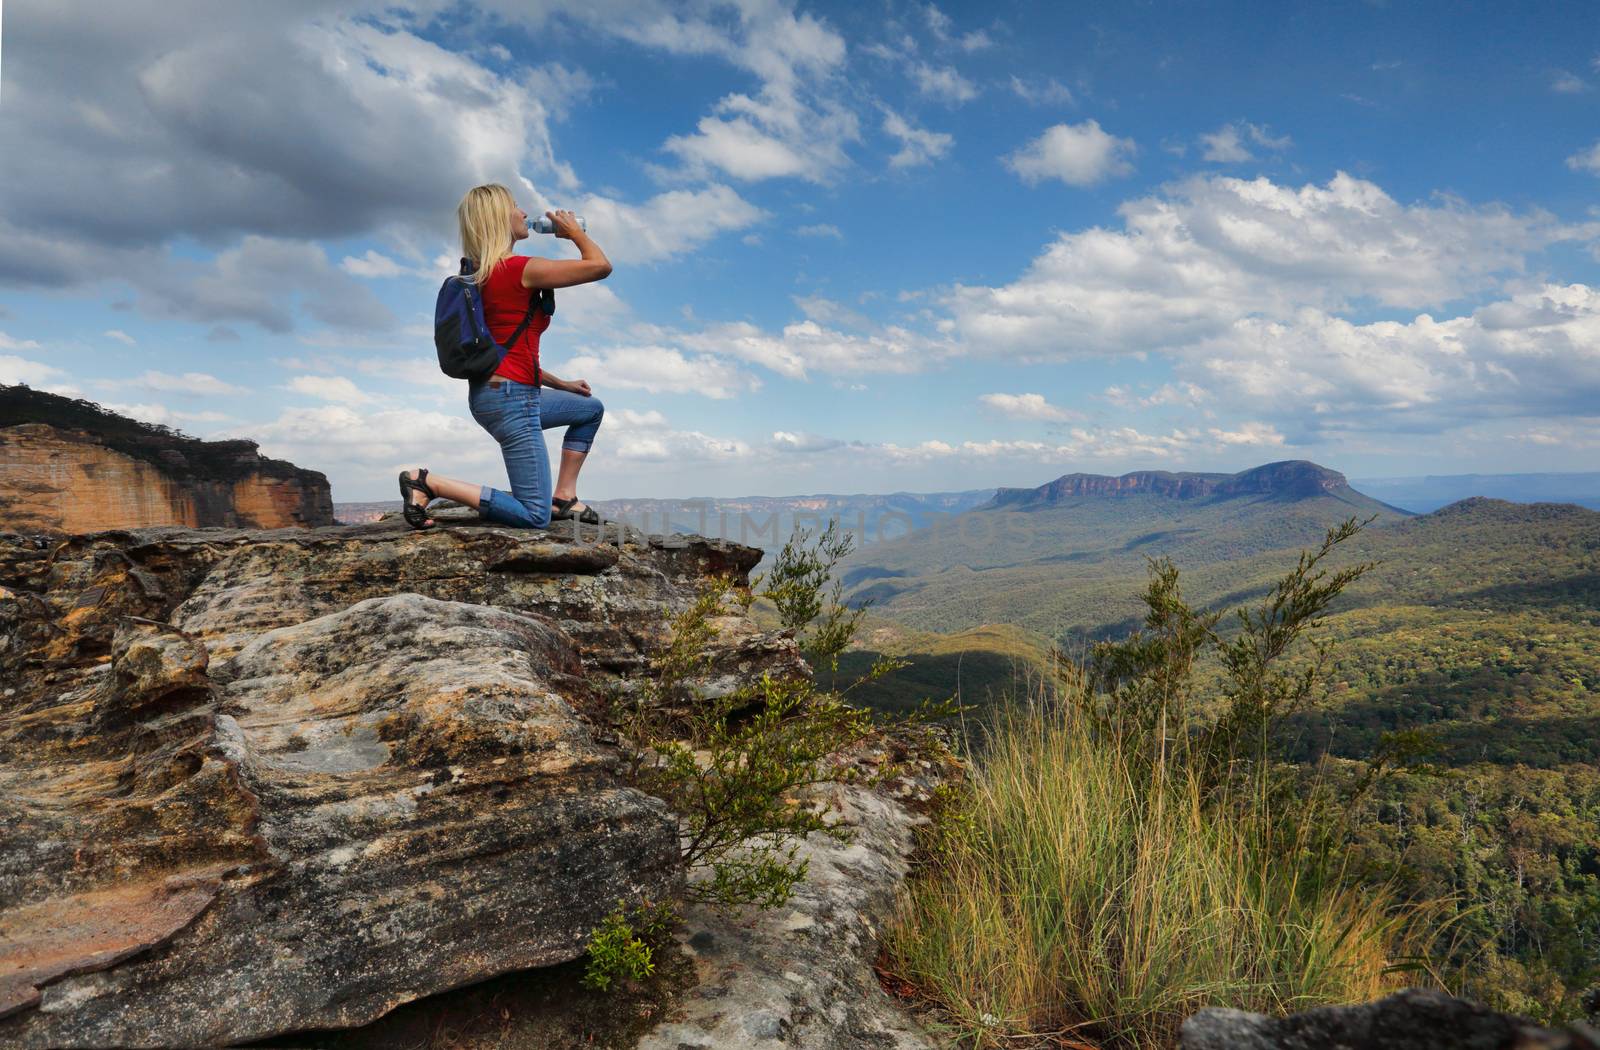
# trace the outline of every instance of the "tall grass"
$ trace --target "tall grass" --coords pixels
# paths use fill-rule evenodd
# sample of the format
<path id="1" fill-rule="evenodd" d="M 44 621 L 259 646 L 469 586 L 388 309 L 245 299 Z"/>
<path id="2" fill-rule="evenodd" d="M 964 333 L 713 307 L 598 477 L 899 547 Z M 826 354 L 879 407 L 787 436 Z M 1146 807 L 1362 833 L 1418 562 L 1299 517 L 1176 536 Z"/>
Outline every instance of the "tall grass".
<path id="1" fill-rule="evenodd" d="M 1182 1021 L 1199 1007 L 1218 1005 L 1276 1014 L 1313 1006 L 1371 999 L 1407 983 L 1393 963 L 1418 957 L 1437 934 L 1442 908 L 1404 906 L 1382 890 L 1360 889 L 1332 850 L 1326 784 L 1288 779 L 1265 745 L 1275 718 L 1307 697 L 1315 677 L 1277 672 L 1274 663 L 1358 570 L 1322 574 L 1318 561 L 1359 527 L 1348 522 L 1284 579 L 1260 613 L 1244 619 L 1241 637 L 1224 641 L 1212 629 L 1218 617 L 1197 615 L 1183 603 L 1171 565 L 1153 564 L 1146 632 L 1098 649 L 1092 660 L 1060 678 L 1059 689 L 998 714 L 966 791 L 952 807 L 927 870 L 909 884 L 886 944 L 894 968 L 941 1005 L 954 1028 L 973 1046 L 1035 1045 L 1046 1035 L 1062 1036 L 1055 1046 L 1172 1047 Z M 1218 647 L 1229 667 L 1228 709 L 1217 722 L 1196 725 L 1186 714 L 1196 654 Z"/>
<path id="2" fill-rule="evenodd" d="M 1228 818 L 1204 804 L 1196 777 L 1130 762 L 1119 748 L 1104 746 L 1068 705 L 1036 705 L 1003 717 L 987 748 L 953 832 L 946 836 L 932 872 L 911 884 L 887 944 L 898 971 L 943 1004 L 954 1026 L 978 1046 L 1005 1045 L 1011 1037 L 1076 1030 L 1117 1047 L 1173 1046 L 1182 1020 L 1199 1007 L 1218 1005 L 1275 1013 L 1330 1003 L 1369 1000 L 1405 983 L 1390 971 L 1391 960 L 1414 954 L 1418 922 L 1384 895 L 1347 888 L 1302 863 L 1300 844 L 1264 835 L 1260 820 Z"/>

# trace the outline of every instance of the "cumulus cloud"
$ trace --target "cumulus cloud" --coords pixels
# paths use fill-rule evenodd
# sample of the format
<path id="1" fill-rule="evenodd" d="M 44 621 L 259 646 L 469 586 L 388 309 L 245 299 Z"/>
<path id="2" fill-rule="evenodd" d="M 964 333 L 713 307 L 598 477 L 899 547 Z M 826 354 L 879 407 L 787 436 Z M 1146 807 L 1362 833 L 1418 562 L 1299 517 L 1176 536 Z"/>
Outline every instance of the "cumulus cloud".
<path id="1" fill-rule="evenodd" d="M 264 454 L 328 473 L 333 482 L 336 500 L 341 488 L 358 488 L 374 474 L 386 474 L 419 464 L 448 464 L 451 475 L 474 478 L 503 477 L 499 449 L 465 413 L 428 411 L 413 405 L 365 411 L 351 405 L 324 405 L 311 407 L 290 407 L 271 420 L 260 420 L 229 428 L 222 436 L 246 437 L 258 441 Z"/>
<path id="2" fill-rule="evenodd" d="M 696 430 L 675 429 L 661 413 L 654 411 L 642 413 L 623 410 L 607 414 L 605 441 L 618 459 L 631 462 L 672 464 L 679 467 L 687 464 L 724 463 L 748 459 L 755 453 L 749 444 L 741 440 L 710 435 Z"/>
<path id="3" fill-rule="evenodd" d="M 1212 388 L 1229 394 L 1234 404 L 1270 405 L 1274 414 L 1313 435 L 1328 430 L 1447 428 L 1494 416 L 1570 416 L 1588 413 L 1600 399 L 1600 289 L 1577 285 L 1547 285 L 1480 308 L 1469 315 L 1439 320 L 1425 313 L 1407 322 L 1386 321 L 1361 324 L 1309 310 L 1284 323 L 1249 317 L 1235 322 L 1227 331 L 1194 347 L 1182 365 L 1212 378 Z"/>
<path id="4" fill-rule="evenodd" d="M 804 379 L 810 370 L 838 373 L 910 373 L 924 370 L 943 353 L 940 344 L 902 327 L 890 325 L 866 334 L 840 332 L 809 319 L 784 326 L 778 333 L 771 333 L 745 321 L 709 325 L 694 335 L 693 344 L 708 351 L 762 366 L 789 378 Z"/>
<path id="5" fill-rule="evenodd" d="M 1035 393 L 1013 394 L 992 393 L 981 395 L 978 400 L 987 407 L 1006 417 L 1032 420 L 1059 421 L 1073 418 L 1075 414 L 1047 402 L 1043 395 Z"/>
<path id="6" fill-rule="evenodd" d="M 1594 227 L 1562 225 L 1546 215 L 1467 205 L 1448 199 L 1409 205 L 1394 201 L 1373 184 L 1341 174 L 1323 186 L 1284 187 L 1265 179 L 1198 178 L 1122 207 L 1123 229 L 1094 229 L 1060 235 L 1016 282 L 995 287 L 958 286 L 943 300 L 952 306 L 948 335 L 958 352 L 1002 355 L 1027 362 L 1070 360 L 1088 355 L 1163 355 L 1178 379 L 1150 395 L 1112 388 L 1105 397 L 1123 407 L 1196 404 L 1204 397 L 1208 409 L 1264 418 L 1296 441 L 1309 440 L 1334 428 L 1449 428 L 1485 415 L 1570 415 L 1600 400 L 1600 333 L 1595 330 L 1597 292 L 1585 285 L 1522 287 L 1528 255 L 1556 242 L 1592 240 Z M 1513 293 L 1461 316 L 1418 313 L 1411 320 L 1358 323 L 1339 314 L 1374 307 L 1422 310 L 1509 287 Z"/>
<path id="7" fill-rule="evenodd" d="M 801 237 L 844 239 L 843 233 L 836 225 L 824 223 L 805 225 L 796 228 L 795 233 Z"/>
<path id="8" fill-rule="evenodd" d="M 598 388 L 642 389 L 654 393 L 692 393 L 715 399 L 728 399 L 759 388 L 760 380 L 724 359 L 711 355 L 688 356 L 674 348 L 659 346 L 631 346 L 607 350 L 586 352 L 568 361 L 565 367 L 575 377 L 587 378 Z"/>
<path id="9" fill-rule="evenodd" d="M 758 92 L 728 94 L 698 123 L 693 133 L 671 136 L 662 147 L 677 157 L 691 175 L 718 171 L 747 182 L 786 176 L 824 183 L 848 164 L 845 146 L 860 139 L 859 121 L 831 82 L 845 59 L 845 40 L 823 21 L 808 14 L 798 15 L 777 3 L 723 4 L 732 18 L 716 25 L 708 17 L 682 16 L 670 5 L 662 5 L 655 17 L 632 11 L 626 19 L 607 11 L 596 17 L 630 25 L 610 30 L 635 40 L 685 54 L 715 53 L 761 78 Z"/>
<path id="10" fill-rule="evenodd" d="M 885 107 L 883 130 L 901 143 L 901 149 L 889 159 L 890 167 L 907 168 L 923 165 L 937 159 L 949 151 L 954 141 L 953 136 L 947 133 L 929 131 L 912 125 L 899 114 Z"/>
<path id="11" fill-rule="evenodd" d="M 1188 345 L 1222 332 L 1244 315 L 1288 318 L 1307 306 L 1336 313 L 1359 303 L 1422 309 L 1490 289 L 1524 268 L 1527 254 L 1559 241 L 1591 238 L 1593 229 L 1561 225 L 1542 213 L 1517 214 L 1497 206 L 1474 208 L 1449 199 L 1403 206 L 1372 183 L 1340 173 L 1325 185 L 1285 186 L 1263 178 L 1243 180 L 1218 176 L 1190 179 L 1159 195 L 1131 201 L 1121 206 L 1122 229 L 1097 228 L 1060 234 L 1016 282 L 994 287 L 957 286 L 952 296 L 952 336 L 966 348 L 1033 360 L 1062 360 L 1085 355 L 1148 352 Z"/>
<path id="12" fill-rule="evenodd" d="M 63 369 L 14 355 L 0 355 L 0 385 L 25 384 L 34 388 L 75 397 L 80 391 L 68 381 L 67 374 Z"/>
<path id="13" fill-rule="evenodd" d="M 341 376 L 311 375 L 300 375 L 290 380 L 286 387 L 296 393 L 326 401 L 348 404 L 362 404 L 373 400 L 372 396 L 364 391 L 348 378 Z"/>
<path id="14" fill-rule="evenodd" d="M 59 0 L 8 24 L 7 132 L 30 149 L 0 151 L 0 280 L 29 288 L 83 285 L 112 270 L 133 282 L 141 311 L 215 326 L 243 321 L 280 333 L 294 328 L 299 299 L 322 322 L 374 329 L 393 321 L 356 279 L 432 275 L 426 261 L 454 234 L 449 210 L 464 186 L 491 180 L 513 185 L 530 208 L 547 207 L 551 192 L 572 195 L 580 181 L 553 148 L 549 127 L 595 87 L 586 73 L 558 65 L 505 69 L 490 48 L 456 51 L 424 39 L 420 32 L 447 6 L 442 0 L 414 0 L 402 8 L 380 0 L 303 0 L 271 5 L 216 5 L 197 0 L 122 0 L 111 9 L 89 0 Z M 822 75 L 842 60 L 843 42 L 817 20 L 772 6 L 742 14 L 735 4 L 688 14 L 668 4 L 640 3 L 628 19 L 574 0 L 537 5 L 481 0 L 485 12 L 535 31 L 561 20 L 669 52 L 717 54 L 761 77 L 772 94 L 728 101 L 729 112 L 783 131 L 818 171 L 844 159 L 807 140 L 815 110 L 799 102 L 802 79 Z M 682 202 L 714 217 L 693 230 L 666 196 L 639 206 L 595 197 L 594 207 L 623 260 L 646 261 L 697 246 L 709 234 L 750 224 L 760 214 L 725 188 L 713 186 Z M 310 241 L 378 234 L 404 247 L 407 260 L 375 251 L 331 265 Z M 184 237 L 224 250 L 210 266 L 167 247 Z M 241 252 L 272 270 L 266 283 L 229 268 Z"/>
<path id="15" fill-rule="evenodd" d="M 130 0 L 113 12 L 87 0 L 63 0 L 8 26 L 7 103 L 28 150 L 7 150 L 0 166 L 7 189 L 4 219 L 17 230 L 103 247 L 149 246 L 183 234 L 207 240 L 250 232 L 285 237 L 332 237 L 365 233 L 394 220 L 438 226 L 435 216 L 471 182 L 515 174 L 527 160 L 553 171 L 545 106 L 525 82 L 496 73 L 395 26 L 346 18 L 380 8 L 378 3 L 300 3 L 299 10 L 220 8 L 187 0 Z M 115 207 L 83 208 L 85 199 L 116 202 Z"/>
<path id="16" fill-rule="evenodd" d="M 714 185 L 695 190 L 678 190 L 662 193 L 636 206 L 598 195 L 587 196 L 579 204 L 591 231 L 605 244 L 608 256 L 618 263 L 649 263 L 690 251 L 725 232 L 741 230 L 766 219 L 769 213 L 747 201 L 729 186 Z"/>
<path id="17" fill-rule="evenodd" d="M 1132 140 L 1113 136 L 1104 131 L 1096 120 L 1091 119 L 1076 125 L 1058 124 L 1048 129 L 1038 138 L 1002 159 L 1007 167 L 1030 185 L 1052 178 L 1073 186 L 1087 187 L 1112 178 L 1130 174 L 1134 168 L 1128 159 L 1136 149 Z"/>
<path id="18" fill-rule="evenodd" d="M 103 335 L 107 338 L 115 340 L 129 346 L 137 345 L 137 340 L 132 336 L 126 332 L 118 329 L 104 331 Z"/>

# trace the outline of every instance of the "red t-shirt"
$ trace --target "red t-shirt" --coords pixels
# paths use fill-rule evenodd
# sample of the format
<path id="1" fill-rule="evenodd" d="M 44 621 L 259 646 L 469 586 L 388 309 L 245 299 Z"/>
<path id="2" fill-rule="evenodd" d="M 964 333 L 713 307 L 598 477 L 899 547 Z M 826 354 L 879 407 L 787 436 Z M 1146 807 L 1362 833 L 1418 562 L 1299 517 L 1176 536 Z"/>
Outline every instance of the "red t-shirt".
<path id="1" fill-rule="evenodd" d="M 482 288 L 482 299 L 486 321 L 493 338 L 503 346 L 526 315 L 532 293 L 521 284 L 523 270 L 529 260 L 529 256 L 513 255 L 498 264 Z M 507 352 L 495 374 L 529 385 L 535 384 L 541 334 L 548 328 L 551 318 L 540 308 L 515 345 L 507 346 Z"/>

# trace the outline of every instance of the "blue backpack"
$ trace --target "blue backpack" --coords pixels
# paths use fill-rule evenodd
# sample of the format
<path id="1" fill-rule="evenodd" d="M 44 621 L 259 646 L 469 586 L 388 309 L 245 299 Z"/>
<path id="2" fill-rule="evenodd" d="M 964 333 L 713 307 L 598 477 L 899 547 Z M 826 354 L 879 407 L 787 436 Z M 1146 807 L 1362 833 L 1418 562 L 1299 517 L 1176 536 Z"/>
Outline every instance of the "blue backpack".
<path id="1" fill-rule="evenodd" d="M 473 267 L 470 260 L 462 258 L 460 274 L 446 278 L 438 295 L 435 314 L 435 344 L 441 372 L 453 378 L 483 381 L 493 375 L 507 352 L 507 348 L 495 342 L 486 323 L 480 290 L 472 278 Z M 530 293 L 528 313 L 507 341 L 507 346 L 515 345 L 541 308 L 548 317 L 554 313 L 554 294 L 552 289 L 533 289 Z"/>

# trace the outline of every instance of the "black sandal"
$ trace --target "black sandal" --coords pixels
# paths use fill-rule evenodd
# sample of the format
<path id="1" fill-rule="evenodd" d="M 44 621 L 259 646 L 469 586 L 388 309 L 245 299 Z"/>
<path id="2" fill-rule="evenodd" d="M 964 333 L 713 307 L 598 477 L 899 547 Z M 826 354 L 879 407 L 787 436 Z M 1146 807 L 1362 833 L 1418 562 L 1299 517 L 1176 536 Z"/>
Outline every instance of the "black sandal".
<path id="1" fill-rule="evenodd" d="M 411 498 L 413 492 L 421 492 L 430 502 L 437 497 L 425 481 L 429 470 L 425 468 L 420 468 L 415 479 L 408 477 L 405 471 L 399 473 L 399 485 L 403 503 L 403 515 L 406 522 L 411 528 L 421 530 L 430 528 L 426 505 L 417 505 Z"/>
<path id="2" fill-rule="evenodd" d="M 603 518 L 591 507 L 586 505 L 581 512 L 574 513 L 571 508 L 578 502 L 576 497 L 564 500 L 552 498 L 551 521 L 575 520 L 582 524 L 591 525 L 601 525 Z"/>

